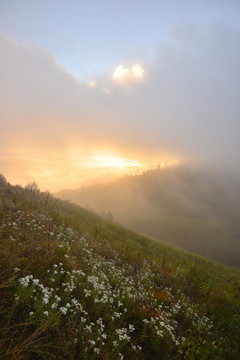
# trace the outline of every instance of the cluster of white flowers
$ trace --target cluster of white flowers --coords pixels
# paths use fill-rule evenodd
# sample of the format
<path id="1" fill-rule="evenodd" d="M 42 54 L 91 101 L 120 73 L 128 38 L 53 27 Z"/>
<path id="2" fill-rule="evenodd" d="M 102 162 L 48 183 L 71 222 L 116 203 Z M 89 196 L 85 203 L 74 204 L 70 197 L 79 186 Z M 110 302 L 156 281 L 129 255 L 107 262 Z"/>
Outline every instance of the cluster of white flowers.
<path id="1" fill-rule="evenodd" d="M 131 339 L 129 335 L 128 337 L 128 329 L 126 328 L 122 328 L 120 329 L 116 329 L 116 334 L 117 332 L 120 341 L 130 341 Z"/>
<path id="2" fill-rule="evenodd" d="M 27 275 L 26 277 L 22 278 L 19 279 L 20 284 L 24 287 L 28 287 L 30 282 L 30 280 L 34 279 L 33 278 L 33 275 Z"/>

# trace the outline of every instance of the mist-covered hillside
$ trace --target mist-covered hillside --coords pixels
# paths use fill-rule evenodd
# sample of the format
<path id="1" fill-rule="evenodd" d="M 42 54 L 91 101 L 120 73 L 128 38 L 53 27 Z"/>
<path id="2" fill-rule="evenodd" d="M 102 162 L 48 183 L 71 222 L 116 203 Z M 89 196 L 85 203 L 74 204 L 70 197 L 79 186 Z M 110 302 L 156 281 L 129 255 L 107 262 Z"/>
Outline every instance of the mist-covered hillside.
<path id="1" fill-rule="evenodd" d="M 77 190 L 64 190 L 57 194 L 60 198 L 69 200 L 82 206 L 91 208 L 110 219 L 119 222 L 136 231 L 161 241 L 173 244 L 181 248 L 233 266 L 240 266 L 240 182 L 237 176 L 224 171 L 198 170 L 182 165 L 165 169 L 153 169 L 140 175 L 124 177 L 106 185 L 98 185 L 83 187 Z"/>

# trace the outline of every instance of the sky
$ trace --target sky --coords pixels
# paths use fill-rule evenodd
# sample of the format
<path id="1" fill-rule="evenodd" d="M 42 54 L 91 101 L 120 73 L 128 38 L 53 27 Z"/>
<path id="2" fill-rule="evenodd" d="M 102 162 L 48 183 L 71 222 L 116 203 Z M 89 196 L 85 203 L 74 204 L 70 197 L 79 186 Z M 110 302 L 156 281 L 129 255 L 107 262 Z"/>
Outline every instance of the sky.
<path id="1" fill-rule="evenodd" d="M 201 0 L 135 1 L 125 0 L 118 2 L 103 0 L 76 1 L 46 0 L 0 0 L 0 172 L 11 182 L 23 185 L 35 180 L 42 190 L 56 191 L 65 188 L 77 188 L 84 184 L 110 180 L 127 173 L 138 173 L 154 165 L 168 166 L 187 161 L 239 168 L 240 149 L 240 97 L 240 2 L 236 0 Z"/>

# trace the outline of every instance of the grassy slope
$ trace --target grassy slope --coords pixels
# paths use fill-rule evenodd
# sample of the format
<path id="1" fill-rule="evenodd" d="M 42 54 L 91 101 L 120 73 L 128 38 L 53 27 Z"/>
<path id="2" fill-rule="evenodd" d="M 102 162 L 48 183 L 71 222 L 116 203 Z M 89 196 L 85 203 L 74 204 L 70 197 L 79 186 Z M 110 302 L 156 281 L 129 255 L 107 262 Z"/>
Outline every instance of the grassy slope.
<path id="1" fill-rule="evenodd" d="M 240 270 L 226 267 L 157 243 L 124 228 L 105 221 L 93 213 L 71 204 L 60 201 L 56 202 L 49 195 L 6 185 L 3 179 L 0 179 L 1 198 L 0 205 L 0 340 L 0 359 L 7 359 L 183 359 L 240 359 Z"/>

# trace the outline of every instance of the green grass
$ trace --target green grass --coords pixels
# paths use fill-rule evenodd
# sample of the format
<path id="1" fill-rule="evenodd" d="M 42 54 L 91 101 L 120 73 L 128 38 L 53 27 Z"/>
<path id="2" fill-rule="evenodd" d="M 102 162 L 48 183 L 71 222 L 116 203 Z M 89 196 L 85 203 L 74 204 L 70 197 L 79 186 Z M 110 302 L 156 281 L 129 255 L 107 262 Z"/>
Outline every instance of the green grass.
<path id="1" fill-rule="evenodd" d="M 101 218 L 92 212 L 63 201 L 57 201 L 48 194 L 30 188 L 12 187 L 0 177 L 0 359 L 100 359 L 104 360 L 121 359 L 184 359 L 188 360 L 227 359 L 236 360 L 240 358 L 240 273 L 238 269 L 230 268 L 178 250 L 151 240 Z"/>

